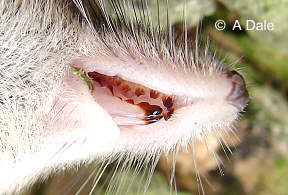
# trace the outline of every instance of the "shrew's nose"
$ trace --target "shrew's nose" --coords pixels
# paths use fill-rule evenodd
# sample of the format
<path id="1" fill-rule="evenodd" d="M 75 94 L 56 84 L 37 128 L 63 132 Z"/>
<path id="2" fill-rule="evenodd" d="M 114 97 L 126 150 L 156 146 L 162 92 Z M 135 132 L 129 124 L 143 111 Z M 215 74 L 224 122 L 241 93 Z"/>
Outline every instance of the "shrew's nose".
<path id="1" fill-rule="evenodd" d="M 243 78 L 238 72 L 234 71 L 229 71 L 231 72 L 227 72 L 227 78 L 231 80 L 232 84 L 232 88 L 230 92 L 227 97 L 227 100 L 231 102 L 231 104 L 242 110 L 244 109 L 249 101 L 249 96 L 248 92 L 246 88 L 245 82 Z"/>

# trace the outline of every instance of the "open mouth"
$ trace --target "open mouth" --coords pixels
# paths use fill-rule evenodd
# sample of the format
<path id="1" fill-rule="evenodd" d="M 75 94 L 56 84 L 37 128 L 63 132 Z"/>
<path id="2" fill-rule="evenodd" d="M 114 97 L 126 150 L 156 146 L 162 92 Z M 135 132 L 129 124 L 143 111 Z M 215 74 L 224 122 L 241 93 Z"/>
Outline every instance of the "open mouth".
<path id="1" fill-rule="evenodd" d="M 99 103 L 107 112 L 112 118 L 114 122 L 118 125 L 144 125 L 154 123 L 160 120 L 169 120 L 172 115 L 174 111 L 174 99 L 173 97 L 148 88 L 142 85 L 126 81 L 117 76 L 108 76 L 95 72 L 88 72 L 87 74 L 92 81 L 94 86 L 92 93 L 96 95 L 94 95 L 95 101 Z"/>
<path id="2" fill-rule="evenodd" d="M 85 61 L 85 64 L 79 63 L 75 65 L 70 65 L 72 71 L 78 79 L 77 83 L 68 84 L 76 91 L 80 91 L 77 85 L 82 84 L 87 90 L 78 93 L 84 98 L 89 98 L 101 107 L 119 129 L 125 144 L 129 143 L 133 147 L 139 145 L 152 144 L 167 145 L 167 143 L 176 144 L 182 139 L 200 136 L 204 130 L 208 132 L 214 129 L 222 129 L 229 128 L 232 123 L 238 118 L 238 114 L 245 108 L 249 98 L 243 78 L 239 73 L 225 69 L 212 75 L 189 72 L 183 72 L 167 68 L 163 69 L 153 65 L 153 71 L 146 71 L 147 65 L 134 63 L 134 66 L 124 63 L 114 67 L 109 67 L 111 63 L 107 64 L 103 62 L 96 61 L 91 65 Z M 89 113 L 89 118 L 96 120 Z M 122 70 L 118 67 L 122 65 Z"/>

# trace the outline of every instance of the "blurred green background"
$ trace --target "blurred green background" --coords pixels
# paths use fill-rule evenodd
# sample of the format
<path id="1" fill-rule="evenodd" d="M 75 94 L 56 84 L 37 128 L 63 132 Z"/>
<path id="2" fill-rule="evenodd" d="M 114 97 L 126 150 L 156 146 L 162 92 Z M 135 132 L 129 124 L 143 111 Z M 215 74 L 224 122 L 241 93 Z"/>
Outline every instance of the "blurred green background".
<path id="1" fill-rule="evenodd" d="M 195 29 L 195 24 L 202 20 L 201 39 L 205 40 L 210 39 L 211 49 L 217 51 L 219 58 L 225 58 L 225 63 L 235 63 L 235 68 L 241 72 L 246 80 L 251 98 L 249 105 L 239 122 L 237 135 L 241 138 L 230 146 L 234 153 L 227 159 L 221 148 L 216 148 L 224 164 L 224 175 L 220 174 L 215 163 L 203 167 L 203 173 L 207 178 L 210 184 L 203 177 L 202 180 L 206 194 L 241 195 L 288 195 L 288 81 L 288 1 L 282 0 L 193 0 L 169 0 L 169 20 L 175 25 L 183 23 L 183 12 L 187 19 L 187 26 L 191 29 Z M 94 164 L 87 167 L 79 168 L 84 175 L 81 179 L 78 172 L 74 171 L 60 173 L 50 178 L 47 182 L 37 184 L 29 194 L 73 194 L 77 192 L 91 171 L 95 170 Z M 179 195 L 198 194 L 198 188 L 191 154 L 186 154 L 177 160 L 176 171 L 176 182 Z M 165 168 L 163 158 L 152 178 L 151 184 L 146 193 L 150 195 L 169 194 L 171 189 L 168 184 L 169 169 Z M 146 11 L 149 9 L 154 19 L 158 21 L 158 12 L 161 23 L 166 24 L 166 1 L 149 0 L 146 6 L 139 1 L 134 1 L 137 9 Z M 132 181 L 134 170 L 133 168 L 121 173 L 127 176 L 123 184 L 123 191 L 119 194 L 141 194 L 145 188 L 143 183 L 136 179 Z M 251 31 L 245 30 L 245 22 L 249 19 L 259 23 L 265 21 L 273 23 L 274 29 L 270 31 Z M 218 19 L 226 22 L 226 28 L 220 31 L 215 28 L 215 23 Z M 105 174 L 101 183 L 103 188 L 95 190 L 93 194 L 105 194 Z M 232 30 L 235 20 L 239 20 L 243 30 Z M 93 180 L 79 194 L 88 194 L 93 183 Z M 203 157 L 204 164 L 212 160 Z M 161 9 L 156 8 L 158 3 Z"/>

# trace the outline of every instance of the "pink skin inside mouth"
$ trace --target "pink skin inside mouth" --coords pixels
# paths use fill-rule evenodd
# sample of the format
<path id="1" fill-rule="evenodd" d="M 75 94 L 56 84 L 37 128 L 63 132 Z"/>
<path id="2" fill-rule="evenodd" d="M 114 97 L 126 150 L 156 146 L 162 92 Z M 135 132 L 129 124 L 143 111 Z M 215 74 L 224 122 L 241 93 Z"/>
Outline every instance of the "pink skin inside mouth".
<path id="1" fill-rule="evenodd" d="M 114 122 L 118 125 L 141 125 L 150 124 L 158 121 L 162 119 L 162 118 L 167 121 L 172 116 L 174 110 L 172 97 L 170 97 L 164 94 L 148 88 L 141 85 L 126 81 L 116 76 L 108 76 L 95 72 L 89 72 L 88 75 L 93 81 L 94 88 L 92 92 L 96 102 L 103 106 L 110 116 L 112 116 Z"/>

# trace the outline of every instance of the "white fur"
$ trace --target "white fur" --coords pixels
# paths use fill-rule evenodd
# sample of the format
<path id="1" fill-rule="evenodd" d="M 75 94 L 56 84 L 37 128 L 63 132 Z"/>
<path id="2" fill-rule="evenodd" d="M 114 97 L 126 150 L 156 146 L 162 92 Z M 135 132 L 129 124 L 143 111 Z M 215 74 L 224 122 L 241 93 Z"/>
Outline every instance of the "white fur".
<path id="1" fill-rule="evenodd" d="M 66 167 L 96 159 L 100 161 L 112 159 L 117 156 L 143 159 L 144 163 L 153 157 L 156 163 L 161 152 L 167 152 L 182 144 L 186 144 L 192 138 L 202 138 L 202 134 L 229 128 L 238 117 L 238 110 L 224 100 L 232 86 L 223 74 L 224 68 L 215 60 L 208 56 L 200 55 L 198 60 L 186 60 L 181 48 L 173 48 L 172 56 L 166 41 L 159 35 L 154 35 L 159 48 L 152 44 L 151 39 L 144 33 L 137 34 L 138 43 L 131 39 L 131 35 L 124 29 L 114 32 L 107 27 L 97 32 L 91 27 L 91 23 L 80 23 L 77 18 L 73 18 L 66 4 L 51 0 L 44 1 L 22 0 L 11 1 L 7 0 L 2 0 L 0 8 L 0 76 L 0 145 L 1 149 L 0 164 L 0 193 L 18 192 L 26 186 L 30 185 L 40 178 L 45 179 L 50 173 Z M 88 88 L 69 68 L 69 62 L 88 71 L 96 70 L 109 75 L 118 75 L 129 81 L 135 82 L 171 95 L 182 96 L 189 99 L 191 104 L 176 111 L 170 120 L 158 122 L 150 125 L 130 128 L 116 126 L 109 115 L 94 101 Z M 197 70 L 197 63 L 204 64 L 201 71 Z M 116 32 L 123 38 L 120 42 L 115 36 Z M 85 13 L 81 6 L 81 1 L 77 1 L 79 8 Z"/>

